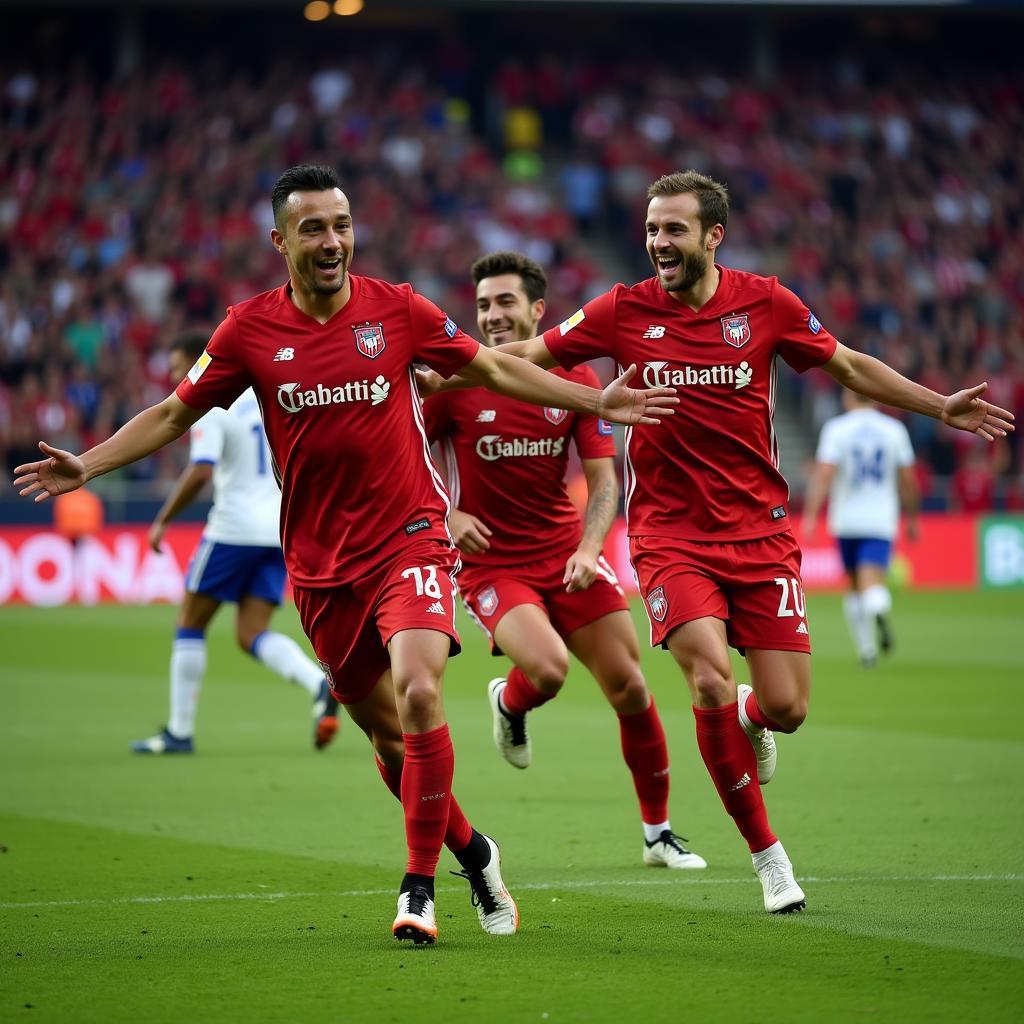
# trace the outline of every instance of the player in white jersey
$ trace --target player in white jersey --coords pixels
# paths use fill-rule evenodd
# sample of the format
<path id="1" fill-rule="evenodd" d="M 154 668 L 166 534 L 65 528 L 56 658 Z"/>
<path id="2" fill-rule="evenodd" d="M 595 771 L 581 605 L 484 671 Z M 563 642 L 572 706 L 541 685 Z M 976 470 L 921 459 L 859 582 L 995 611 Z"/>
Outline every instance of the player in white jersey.
<path id="1" fill-rule="evenodd" d="M 888 617 L 893 603 L 885 581 L 897 528 L 901 502 L 906 516 L 907 537 L 914 539 L 917 533 L 918 490 L 913 468 L 914 455 L 908 432 L 902 422 L 880 412 L 871 401 L 851 391 L 844 392 L 844 413 L 828 421 L 822 429 L 814 468 L 807 489 L 804 519 L 804 534 L 812 533 L 824 498 L 829 497 L 828 530 L 838 541 L 841 557 L 851 585 L 843 608 L 862 664 L 868 668 L 875 664 L 879 647 L 886 653 L 894 643 Z"/>
<path id="2" fill-rule="evenodd" d="M 337 707 L 321 668 L 306 657 L 293 639 L 269 629 L 271 616 L 283 597 L 286 574 L 279 534 L 280 492 L 274 473 L 259 406 L 252 388 L 247 390 L 226 410 L 214 407 L 191 428 L 189 464 L 150 527 L 150 547 L 159 552 L 168 523 L 196 498 L 209 479 L 213 482 L 213 503 L 203 535 L 187 572 L 185 597 L 179 615 L 170 666 L 170 713 L 167 725 L 156 735 L 132 744 L 133 752 L 149 754 L 192 753 L 196 705 L 206 664 L 205 630 L 223 601 L 237 603 L 236 638 L 239 646 L 273 671 L 305 689 L 313 697 L 314 745 L 320 750 L 330 742 L 338 728 Z M 171 343 L 170 368 L 175 381 L 180 380 L 203 352 L 208 334 L 188 331 Z"/>

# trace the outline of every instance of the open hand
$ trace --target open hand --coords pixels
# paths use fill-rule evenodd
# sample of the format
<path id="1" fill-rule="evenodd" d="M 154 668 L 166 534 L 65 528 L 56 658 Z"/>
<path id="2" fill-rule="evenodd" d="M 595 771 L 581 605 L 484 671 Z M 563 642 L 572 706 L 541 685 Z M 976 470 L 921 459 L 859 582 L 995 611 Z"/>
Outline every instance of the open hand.
<path id="1" fill-rule="evenodd" d="M 603 390 L 598 416 L 606 421 L 627 424 L 658 424 L 661 418 L 674 414 L 673 406 L 679 402 L 675 389 L 662 387 L 640 390 L 630 388 L 626 385 L 636 372 L 636 364 L 631 364 L 624 372 Z"/>
<path id="2" fill-rule="evenodd" d="M 34 502 L 41 502 L 51 497 L 77 489 L 87 482 L 86 468 L 79 457 L 69 452 L 52 447 L 41 440 L 38 445 L 47 458 L 39 462 L 24 464 L 15 468 L 14 486 L 22 488 L 19 493 L 22 497 L 37 492 Z"/>
<path id="3" fill-rule="evenodd" d="M 1013 423 L 1014 415 L 981 399 L 980 395 L 988 388 L 987 381 L 974 387 L 963 390 L 951 395 L 945 400 L 941 418 L 943 422 L 952 427 L 977 434 L 990 442 L 1015 429 Z"/>

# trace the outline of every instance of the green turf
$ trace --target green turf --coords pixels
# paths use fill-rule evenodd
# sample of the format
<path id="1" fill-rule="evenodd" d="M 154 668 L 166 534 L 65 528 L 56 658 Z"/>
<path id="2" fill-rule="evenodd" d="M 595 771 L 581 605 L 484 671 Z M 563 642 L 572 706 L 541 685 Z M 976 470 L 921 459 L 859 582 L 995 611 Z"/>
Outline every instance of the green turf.
<path id="1" fill-rule="evenodd" d="M 744 847 L 721 808 L 697 756 L 685 689 L 665 654 L 645 651 L 645 666 L 668 730 L 673 767 L 673 824 L 712 865 L 706 872 L 671 874 L 643 868 L 631 783 L 618 755 L 616 721 L 578 666 L 562 696 L 531 719 L 536 763 L 525 773 L 509 769 L 492 748 L 483 684 L 496 671 L 473 627 L 465 626 L 466 653 L 450 667 L 446 702 L 458 753 L 456 791 L 472 820 L 501 840 L 506 880 L 521 904 L 522 933 L 508 940 L 480 932 L 464 881 L 438 876 L 439 945 L 415 951 L 388 936 L 404 851 L 400 809 L 382 788 L 361 735 L 347 727 L 334 747 L 319 756 L 310 750 L 307 700 L 233 649 L 227 615 L 214 627 L 194 758 L 131 757 L 127 744 L 154 730 L 164 717 L 171 609 L 0 610 L 0 887 L 0 1021 L 540 1021 L 992 1021 L 1018 1019 L 1024 987 L 1024 808 L 1021 793 L 1024 593 L 897 595 L 898 648 L 892 660 L 868 674 L 853 663 L 837 598 L 811 595 L 816 680 L 810 721 L 797 737 L 780 739 L 780 771 L 766 793 L 773 820 L 808 891 L 808 912 L 785 919 L 766 916 Z M 293 613 L 280 620 L 298 636 Z"/>

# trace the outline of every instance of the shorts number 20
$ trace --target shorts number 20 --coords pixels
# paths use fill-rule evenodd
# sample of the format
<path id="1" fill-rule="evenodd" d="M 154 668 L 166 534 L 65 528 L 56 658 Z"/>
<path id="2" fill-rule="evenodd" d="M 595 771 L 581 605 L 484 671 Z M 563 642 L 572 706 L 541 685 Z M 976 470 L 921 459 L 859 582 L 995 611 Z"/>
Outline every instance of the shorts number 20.
<path id="1" fill-rule="evenodd" d="M 779 606 L 777 614 L 778 617 L 805 617 L 805 602 L 801 584 L 799 580 L 795 578 L 775 577 L 774 582 L 781 590 Z"/>

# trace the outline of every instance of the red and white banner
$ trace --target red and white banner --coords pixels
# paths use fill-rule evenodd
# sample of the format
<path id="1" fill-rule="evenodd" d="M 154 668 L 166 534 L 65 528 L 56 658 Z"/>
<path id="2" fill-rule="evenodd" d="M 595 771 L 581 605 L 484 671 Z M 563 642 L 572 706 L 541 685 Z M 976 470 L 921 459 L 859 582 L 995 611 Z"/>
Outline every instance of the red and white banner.
<path id="1" fill-rule="evenodd" d="M 0 527 L 0 605 L 13 603 L 46 606 L 70 604 L 179 602 L 183 596 L 185 571 L 203 529 L 200 524 L 172 525 L 167 532 L 162 555 L 149 550 L 146 525 L 110 527 L 75 544 L 53 531 L 27 527 Z M 898 584 L 920 589 L 979 586 L 979 518 L 970 515 L 922 515 L 920 536 L 914 544 L 901 537 L 895 548 L 893 575 Z M 843 573 L 835 543 L 822 528 L 804 545 L 802 578 L 808 590 L 832 590 L 844 587 Z M 624 523 L 620 520 L 613 526 L 605 545 L 606 554 L 627 593 L 636 593 L 636 582 L 629 558 Z"/>

